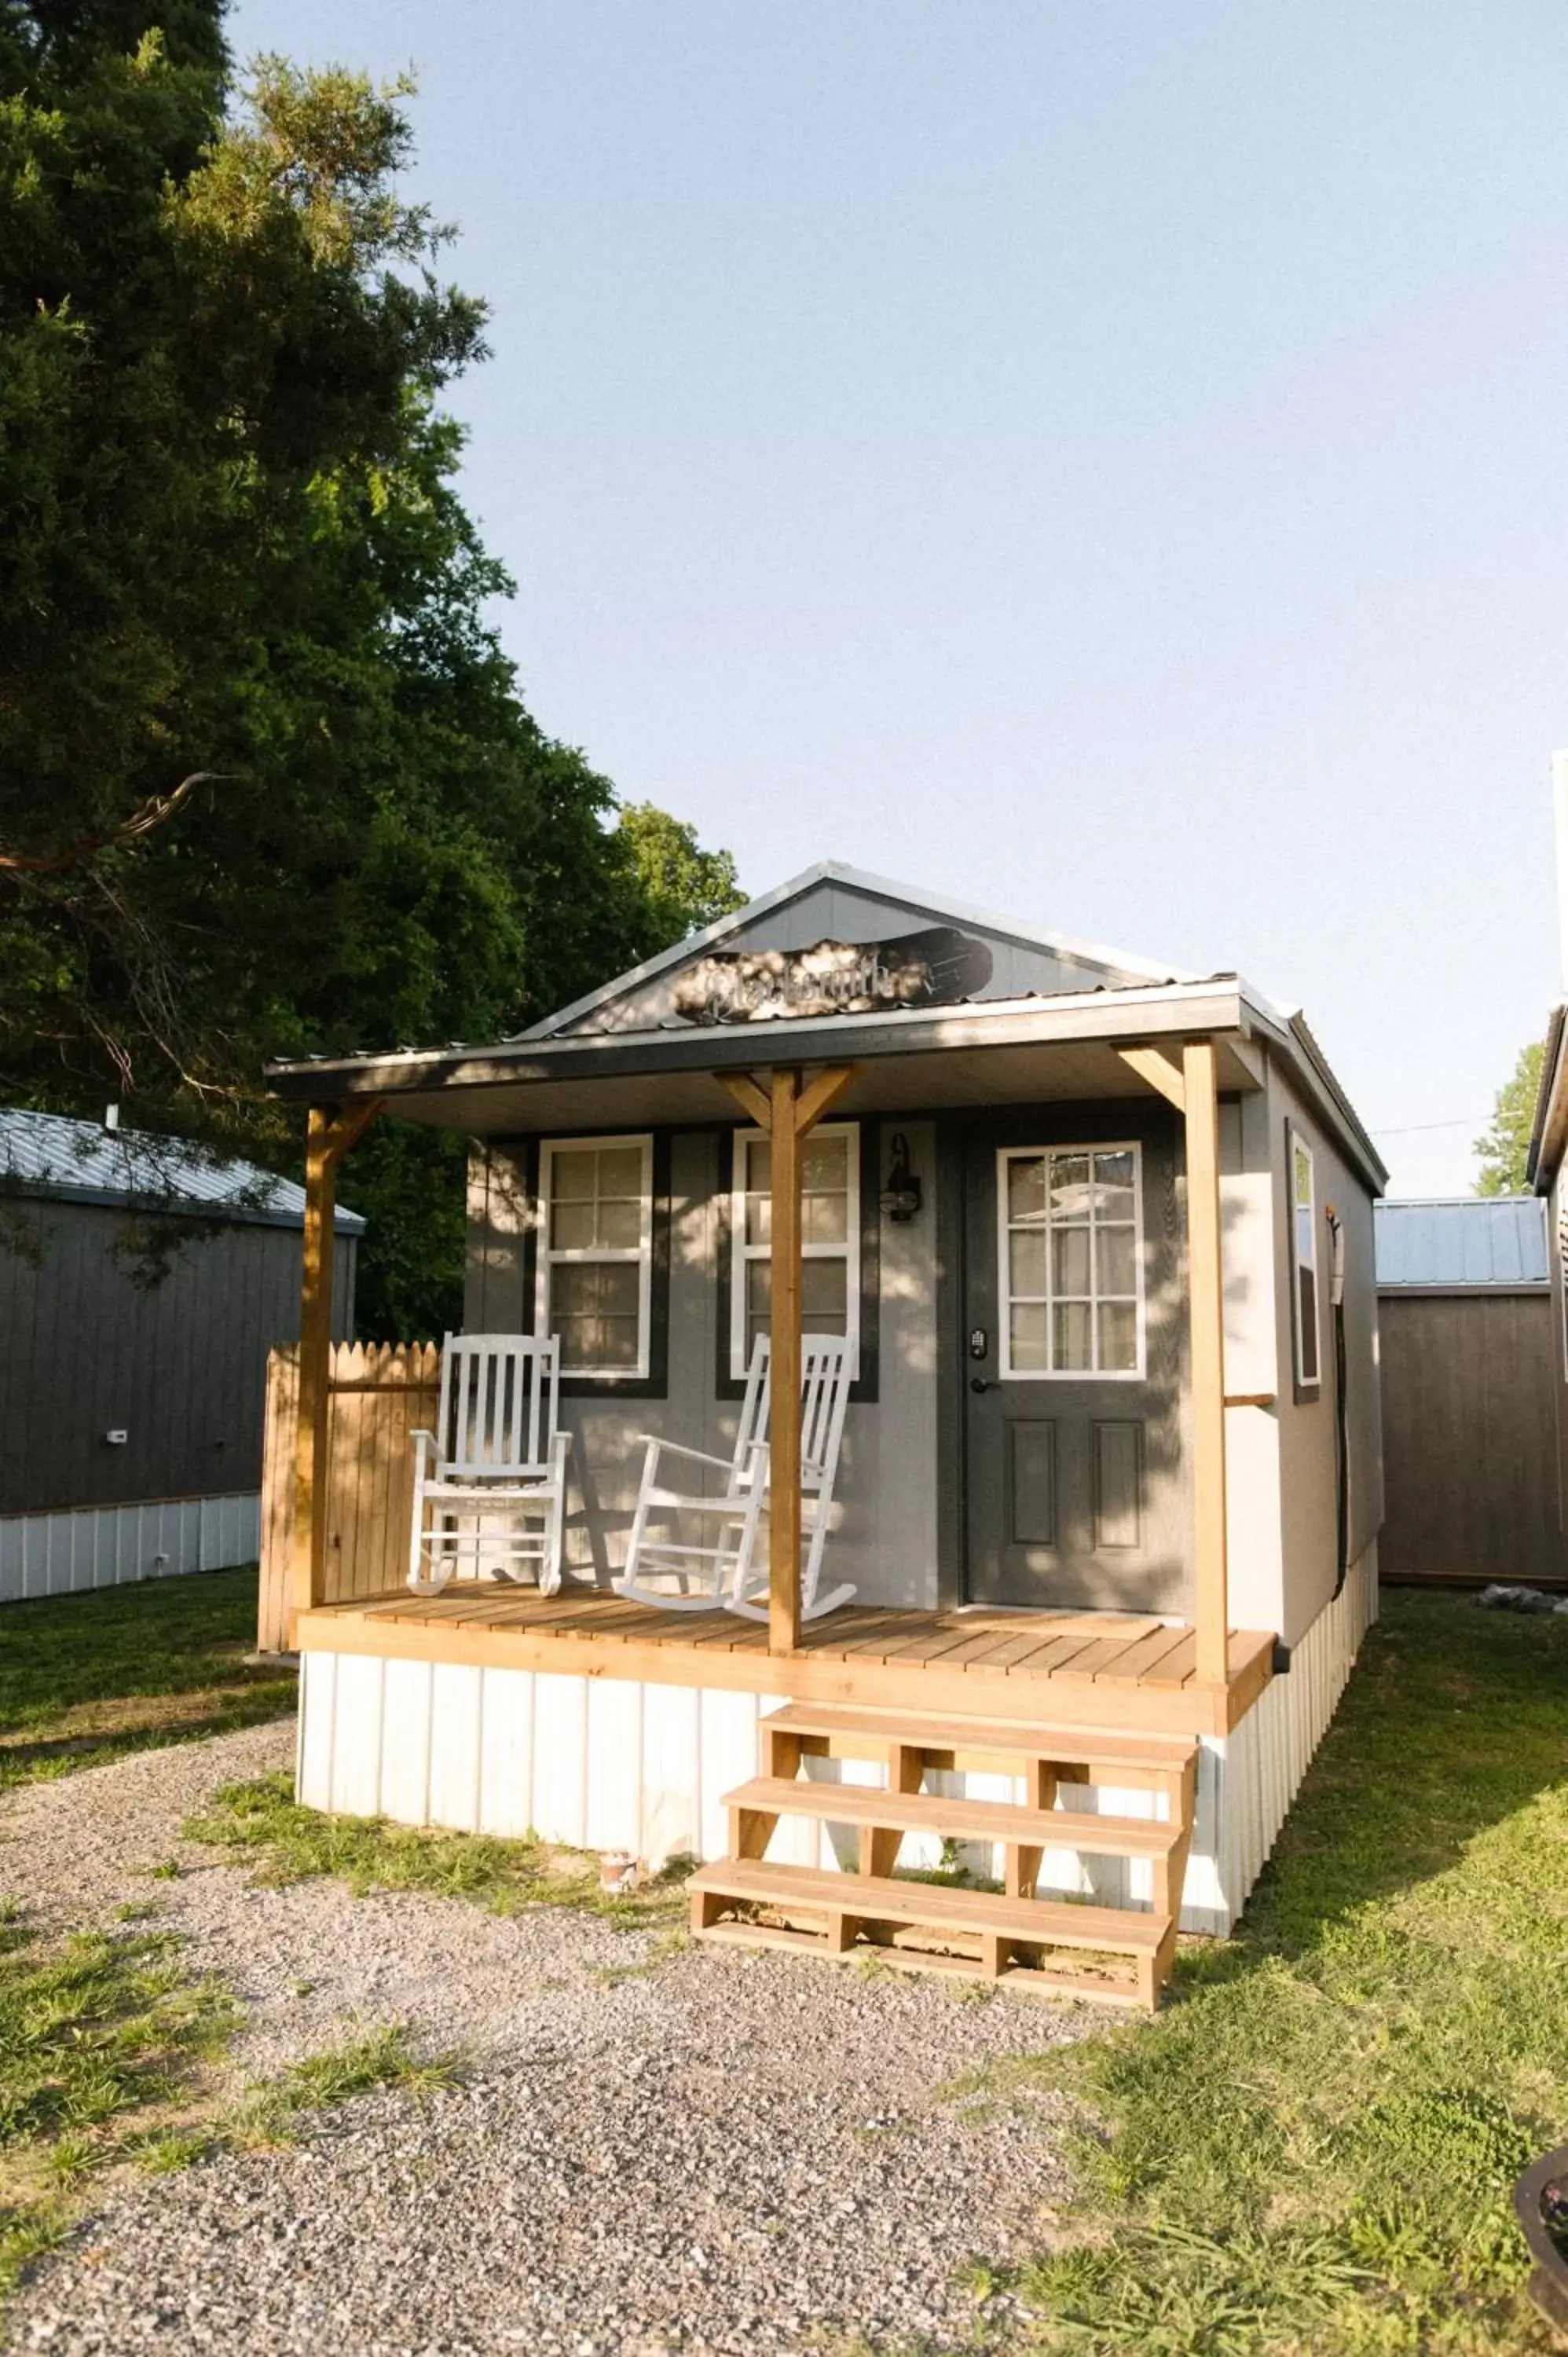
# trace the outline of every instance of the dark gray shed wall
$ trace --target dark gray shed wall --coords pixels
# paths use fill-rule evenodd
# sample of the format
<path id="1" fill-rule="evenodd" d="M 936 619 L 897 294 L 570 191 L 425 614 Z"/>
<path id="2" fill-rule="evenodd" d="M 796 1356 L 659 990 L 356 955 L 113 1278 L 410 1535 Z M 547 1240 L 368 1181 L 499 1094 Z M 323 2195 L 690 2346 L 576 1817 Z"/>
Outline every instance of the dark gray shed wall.
<path id="1" fill-rule="evenodd" d="M 0 1514 L 246 1491 L 259 1486 L 266 1353 L 271 1345 L 297 1339 L 301 1234 L 290 1228 L 237 1222 L 192 1240 L 159 1286 L 138 1289 L 113 1247 L 125 1233 L 126 1213 L 97 1206 L 37 1201 L 14 1207 L 14 1232 L 0 1239 Z M 335 1256 L 334 1332 L 351 1331 L 356 1240 L 339 1233 Z M 103 1435 L 124 1427 L 128 1444 L 112 1447 Z"/>
<path id="2" fill-rule="evenodd" d="M 1557 1365 L 1552 1295 L 1545 1287 L 1530 1292 L 1381 1293 L 1379 1302 L 1387 1503 L 1380 1556 L 1386 1574 L 1516 1580 L 1563 1579 L 1568 1572 L 1558 1507 Z"/>

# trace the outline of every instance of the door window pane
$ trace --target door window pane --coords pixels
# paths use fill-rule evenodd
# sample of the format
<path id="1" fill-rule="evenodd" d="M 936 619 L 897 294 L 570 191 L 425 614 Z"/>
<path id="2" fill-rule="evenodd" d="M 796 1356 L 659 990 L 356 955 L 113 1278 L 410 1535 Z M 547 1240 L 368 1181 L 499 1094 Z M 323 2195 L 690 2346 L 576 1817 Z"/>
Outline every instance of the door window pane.
<path id="1" fill-rule="evenodd" d="M 1092 1311 L 1087 1301 L 1054 1304 L 1052 1327 L 1054 1364 L 1058 1371 L 1090 1371 L 1092 1367 Z"/>
<path id="2" fill-rule="evenodd" d="M 1047 1236 L 1042 1232 L 1027 1230 L 1017 1230 L 1009 1238 L 1011 1263 L 1011 1291 L 1015 1296 L 1044 1297 L 1047 1291 Z"/>
<path id="3" fill-rule="evenodd" d="M 1085 1228 L 1057 1229 L 1051 1238 L 1052 1290 L 1058 1295 L 1087 1296 L 1091 1292 L 1090 1231 Z"/>
<path id="4" fill-rule="evenodd" d="M 1014 1368 L 1025 1372 L 1046 1372 L 1049 1366 L 1048 1336 L 1049 1309 L 1043 1304 L 1015 1304 L 1010 1312 L 1011 1362 Z"/>
<path id="5" fill-rule="evenodd" d="M 1098 1231 L 1099 1289 L 1101 1295 L 1133 1296 L 1136 1290 L 1136 1255 L 1134 1229 L 1128 1227 L 1102 1227 Z"/>
<path id="6" fill-rule="evenodd" d="M 1133 1302 L 1101 1303 L 1098 1308 L 1099 1364 L 1101 1371 L 1122 1372 L 1135 1369 L 1137 1357 L 1136 1307 Z"/>
<path id="7" fill-rule="evenodd" d="M 1139 1229 L 1140 1149 L 1133 1145 L 1100 1148 L 1004 1149 L 999 1157 L 1000 1264 L 1004 1280 L 1005 1374 L 1123 1374 L 1139 1372 L 1141 1362 L 1142 1270 Z"/>

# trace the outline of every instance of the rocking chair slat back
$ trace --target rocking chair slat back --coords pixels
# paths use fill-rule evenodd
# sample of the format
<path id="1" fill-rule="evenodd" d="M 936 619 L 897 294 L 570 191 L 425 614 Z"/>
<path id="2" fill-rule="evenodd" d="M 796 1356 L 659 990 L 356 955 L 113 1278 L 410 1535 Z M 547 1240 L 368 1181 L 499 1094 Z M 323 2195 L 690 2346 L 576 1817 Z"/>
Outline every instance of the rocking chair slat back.
<path id="1" fill-rule="evenodd" d="M 438 1428 L 441 1460 L 446 1473 L 459 1480 L 544 1472 L 557 1426 L 559 1345 L 554 1338 L 487 1335 L 448 1337 L 443 1353 Z"/>

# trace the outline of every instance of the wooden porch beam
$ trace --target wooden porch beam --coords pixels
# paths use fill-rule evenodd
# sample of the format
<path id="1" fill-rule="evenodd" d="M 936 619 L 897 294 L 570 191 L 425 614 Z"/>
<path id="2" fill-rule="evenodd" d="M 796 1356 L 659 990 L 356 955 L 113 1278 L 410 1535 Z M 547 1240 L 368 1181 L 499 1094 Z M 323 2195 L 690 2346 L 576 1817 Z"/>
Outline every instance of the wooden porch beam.
<path id="1" fill-rule="evenodd" d="M 1223 1311 L 1217 1059 L 1212 1039 L 1183 1043 L 1186 1149 L 1187 1256 L 1192 1400 L 1196 1673 L 1199 1681 L 1223 1688 L 1228 1683 L 1228 1576 Z"/>
<path id="2" fill-rule="evenodd" d="M 853 1065 L 826 1067 L 806 1083 L 800 1091 L 796 1108 L 797 1134 L 803 1137 L 816 1125 L 854 1075 L 857 1068 Z"/>
<path id="3" fill-rule="evenodd" d="M 741 1073 L 720 1073 L 714 1076 L 765 1133 L 770 1131 L 772 1117 L 771 1101 L 766 1090 L 751 1076 Z"/>
<path id="4" fill-rule="evenodd" d="M 1151 1045 L 1119 1047 L 1116 1051 L 1121 1060 L 1138 1077 L 1166 1098 L 1178 1112 L 1185 1113 L 1187 1101 L 1184 1071 L 1160 1048 Z"/>
<path id="5" fill-rule="evenodd" d="M 295 1509 L 291 1582 L 290 1642 L 295 1618 L 325 1600 L 326 1488 L 337 1173 L 343 1157 L 380 1111 L 382 1100 L 367 1097 L 344 1111 L 313 1105 L 308 1112 L 305 1178 L 299 1355 L 295 1464 Z"/>

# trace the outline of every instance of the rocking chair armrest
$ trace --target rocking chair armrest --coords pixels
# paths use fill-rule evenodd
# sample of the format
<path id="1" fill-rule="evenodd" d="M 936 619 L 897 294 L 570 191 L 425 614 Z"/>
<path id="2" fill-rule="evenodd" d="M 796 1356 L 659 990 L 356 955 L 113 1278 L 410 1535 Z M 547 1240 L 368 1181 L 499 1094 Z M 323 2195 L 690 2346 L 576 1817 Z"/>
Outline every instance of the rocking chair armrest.
<path id="1" fill-rule="evenodd" d="M 653 1452 L 667 1451 L 685 1458 L 713 1467 L 727 1473 L 732 1470 L 732 1460 L 655 1436 L 642 1434 L 635 1437 Z"/>

